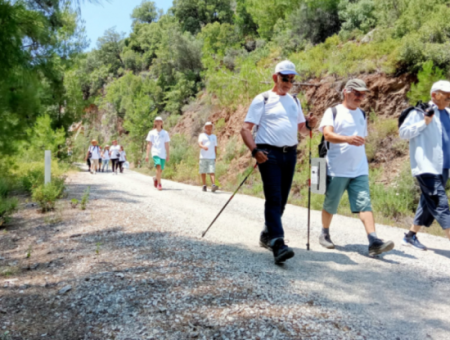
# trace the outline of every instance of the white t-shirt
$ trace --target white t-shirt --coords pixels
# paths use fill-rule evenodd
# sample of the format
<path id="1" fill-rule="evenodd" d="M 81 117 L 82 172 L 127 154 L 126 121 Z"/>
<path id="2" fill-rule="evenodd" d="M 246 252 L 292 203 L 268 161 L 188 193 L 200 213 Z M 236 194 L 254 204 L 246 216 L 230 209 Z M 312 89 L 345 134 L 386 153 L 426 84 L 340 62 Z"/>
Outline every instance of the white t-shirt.
<path id="1" fill-rule="evenodd" d="M 152 143 L 152 150 L 151 148 L 152 157 L 157 156 L 161 158 L 162 159 L 166 159 L 166 154 L 165 143 L 170 142 L 170 138 L 168 133 L 164 129 L 159 132 L 158 133 L 157 129 L 154 129 L 149 132 L 146 140 Z"/>
<path id="2" fill-rule="evenodd" d="M 124 151 L 120 151 L 119 163 L 120 162 L 125 162 L 126 160 L 126 152 Z"/>
<path id="3" fill-rule="evenodd" d="M 92 146 L 92 144 L 89 148 L 89 150 L 91 153 L 91 159 L 100 159 L 100 153 L 101 151 L 99 147 L 97 146 Z"/>
<path id="4" fill-rule="evenodd" d="M 354 146 L 347 143 L 336 144 L 330 143 L 330 148 L 327 154 L 327 171 L 329 176 L 340 177 L 353 178 L 364 175 L 368 175 L 368 163 L 364 145 L 360 146 Z M 352 110 L 346 108 L 341 104 L 336 107 L 337 113 L 335 120 L 333 121 L 332 109 L 328 108 L 323 117 L 319 129 L 322 133 L 325 126 L 332 126 L 335 133 L 344 136 L 359 136 L 364 138 L 368 136 L 367 122 L 364 118 L 363 112 L 360 109 Z"/>
<path id="5" fill-rule="evenodd" d="M 207 151 L 203 149 L 200 150 L 200 159 L 216 159 L 216 153 L 214 148 L 218 146 L 217 141 L 217 136 L 213 134 L 209 135 L 206 133 L 202 133 L 199 135 L 198 142 L 200 143 L 204 146 L 208 147 Z"/>
<path id="6" fill-rule="evenodd" d="M 105 149 L 103 153 L 102 159 L 105 160 L 110 160 L 109 150 L 107 150 Z"/>
<path id="7" fill-rule="evenodd" d="M 267 144 L 278 147 L 298 145 L 298 124 L 305 122 L 305 118 L 301 106 L 290 94 L 281 96 L 269 90 L 269 98 L 264 105 L 264 98 L 262 94 L 255 97 L 249 108 L 245 121 L 259 126 L 256 139 L 256 144 Z"/>
<path id="8" fill-rule="evenodd" d="M 110 158 L 113 159 L 118 159 L 119 157 L 120 149 L 120 145 L 115 145 L 114 147 L 114 145 L 110 147 Z"/>

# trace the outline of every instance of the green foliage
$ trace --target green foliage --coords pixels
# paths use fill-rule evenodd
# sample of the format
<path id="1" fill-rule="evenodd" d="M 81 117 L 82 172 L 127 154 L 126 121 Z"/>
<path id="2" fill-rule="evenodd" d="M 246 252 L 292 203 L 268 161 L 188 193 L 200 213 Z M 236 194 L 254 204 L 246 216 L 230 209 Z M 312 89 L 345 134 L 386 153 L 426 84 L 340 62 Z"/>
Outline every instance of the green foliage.
<path id="1" fill-rule="evenodd" d="M 19 184 L 20 188 L 30 193 L 32 192 L 35 187 L 41 186 L 44 184 L 45 174 L 45 166 L 43 161 L 37 162 L 22 162 L 17 164 L 12 171 L 12 174 Z M 52 177 L 52 182 L 58 182 L 58 186 L 63 185 L 64 181 L 64 173 L 68 170 L 68 166 L 57 162 L 59 161 L 53 160 L 51 169 Z M 43 159 L 43 153 L 41 158 Z"/>
<path id="2" fill-rule="evenodd" d="M 407 95 L 408 98 L 414 106 L 418 101 L 427 102 L 430 100 L 430 91 L 433 83 L 439 80 L 445 79 L 445 77 L 442 70 L 434 66 L 432 61 L 427 61 L 429 62 L 424 63 L 422 70 L 418 72 L 417 79 L 418 77 L 418 81 L 416 84 L 412 84 L 410 90 Z"/>
<path id="3" fill-rule="evenodd" d="M 86 210 L 87 204 L 89 200 L 90 192 L 90 187 L 88 186 L 85 190 L 81 199 L 81 210 Z"/>
<path id="4" fill-rule="evenodd" d="M 158 16 L 157 8 L 156 7 L 155 3 L 151 1 L 143 0 L 140 5 L 136 7 L 133 11 L 131 15 L 131 17 L 133 20 L 133 25 L 139 24 L 140 23 L 142 24 L 147 23 L 151 23 L 157 20 Z"/>
<path id="5" fill-rule="evenodd" d="M 363 0 L 357 1 L 343 0 L 339 1 L 339 18 L 342 22 L 341 31 L 342 34 L 348 34 L 356 30 L 360 31 L 362 33 L 367 33 L 376 26 L 377 22 L 376 14 L 375 9 L 375 0 Z"/>
<path id="6" fill-rule="evenodd" d="M 44 213 L 49 211 L 54 210 L 56 202 L 58 198 L 62 197 L 65 187 L 64 185 L 64 181 L 53 181 L 46 184 L 42 184 L 37 186 L 32 189 L 32 197 L 33 201 L 37 202 L 40 207 L 42 212 Z"/>

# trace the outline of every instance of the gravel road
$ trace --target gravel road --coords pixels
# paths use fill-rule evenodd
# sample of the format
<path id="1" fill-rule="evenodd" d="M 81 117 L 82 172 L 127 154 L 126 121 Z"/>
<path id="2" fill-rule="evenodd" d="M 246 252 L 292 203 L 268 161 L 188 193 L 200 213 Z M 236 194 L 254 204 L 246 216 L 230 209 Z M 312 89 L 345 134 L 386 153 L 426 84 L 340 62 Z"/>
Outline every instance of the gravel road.
<path id="1" fill-rule="evenodd" d="M 332 237 L 338 249 L 325 251 L 318 243 L 320 228 L 320 212 L 312 212 L 311 252 L 306 251 L 306 209 L 288 205 L 284 218 L 286 238 L 297 255 L 282 266 L 274 266 L 272 254 L 257 245 L 262 225 L 264 200 L 238 194 L 203 240 L 201 235 L 231 194 L 225 192 L 203 193 L 201 188 L 163 180 L 163 191 L 159 192 L 154 188 L 151 178 L 128 170 L 124 175 L 76 173 L 69 177 L 67 205 L 72 197 L 80 198 L 87 185 L 91 187 L 91 200 L 86 211 L 67 209 L 62 214 L 61 220 L 51 224 L 33 209 L 25 209 L 14 216 L 13 226 L 2 236 L 0 266 L 17 266 L 20 270 L 8 278 L 0 279 L 0 326 L 11 334 L 11 339 L 333 339 L 450 339 L 450 241 L 429 235 L 421 235 L 421 239 L 430 249 L 424 253 L 400 246 L 404 230 L 378 225 L 378 237 L 394 240 L 398 245 L 393 251 L 378 259 L 367 258 L 367 239 L 361 221 L 337 215 L 332 225 Z M 27 260 L 24 255 L 33 244 L 33 255 Z"/>

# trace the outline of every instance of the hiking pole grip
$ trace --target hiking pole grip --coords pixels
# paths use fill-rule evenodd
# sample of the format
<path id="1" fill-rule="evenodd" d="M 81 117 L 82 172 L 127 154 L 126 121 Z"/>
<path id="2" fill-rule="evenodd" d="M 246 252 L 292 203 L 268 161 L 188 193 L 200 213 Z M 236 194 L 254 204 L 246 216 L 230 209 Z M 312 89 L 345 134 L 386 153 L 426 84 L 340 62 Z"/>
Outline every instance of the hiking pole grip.
<path id="1" fill-rule="evenodd" d="M 256 167 L 257 167 L 258 163 L 256 163 L 251 170 L 231 196 L 223 207 L 218 214 L 214 219 L 209 226 L 202 234 L 202 239 L 222 213 L 233 198 L 238 191 L 246 181 L 248 178 L 253 172 Z"/>

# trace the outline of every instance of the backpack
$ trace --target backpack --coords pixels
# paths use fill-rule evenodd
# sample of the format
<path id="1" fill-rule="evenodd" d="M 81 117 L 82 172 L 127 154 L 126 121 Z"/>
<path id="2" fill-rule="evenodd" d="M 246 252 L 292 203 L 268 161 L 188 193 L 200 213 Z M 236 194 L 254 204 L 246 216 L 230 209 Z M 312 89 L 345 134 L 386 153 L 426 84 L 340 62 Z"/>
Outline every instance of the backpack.
<path id="1" fill-rule="evenodd" d="M 264 101 L 264 108 L 269 98 L 270 92 L 272 90 L 270 90 L 263 93 L 262 94 Z M 256 140 L 256 137 L 259 126 L 255 124 L 252 130 L 253 139 Z M 299 107 L 300 107 L 300 104 L 297 97 L 297 95 L 296 93 L 293 97 Z"/>
<path id="2" fill-rule="evenodd" d="M 321 158 L 325 158 L 330 147 L 330 143 L 326 141 L 325 140 L 324 135 L 322 135 L 322 138 L 320 143 L 318 147 L 319 151 L 319 157 Z M 333 118 L 333 122 L 334 122 L 337 115 L 337 109 L 336 107 L 332 107 L 331 110 L 332 110 Z M 366 118 L 366 112 L 361 109 L 360 109 L 363 114 L 364 118 L 364 121 Z"/>
<path id="3" fill-rule="evenodd" d="M 416 105 L 417 106 L 412 106 L 402 111 L 398 119 L 398 128 L 400 128 L 411 111 L 416 110 L 423 112 L 426 115 L 432 115 L 434 112 L 434 107 L 431 105 L 427 103 L 423 103 L 422 101 L 418 101 Z"/>

